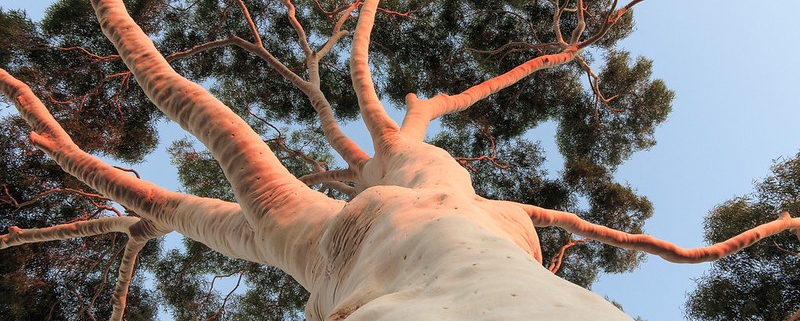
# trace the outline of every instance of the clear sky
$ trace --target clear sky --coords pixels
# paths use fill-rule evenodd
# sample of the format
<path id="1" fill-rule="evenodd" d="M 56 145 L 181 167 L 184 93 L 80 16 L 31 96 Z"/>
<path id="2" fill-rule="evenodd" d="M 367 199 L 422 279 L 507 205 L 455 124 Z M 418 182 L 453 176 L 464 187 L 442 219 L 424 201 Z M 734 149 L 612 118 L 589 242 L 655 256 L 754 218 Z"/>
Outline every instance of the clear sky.
<path id="1" fill-rule="evenodd" d="M 648 1 L 636 5 L 635 14 L 637 30 L 622 46 L 633 52 L 654 59 L 654 76 L 664 79 L 669 87 L 677 92 L 672 114 L 656 133 L 658 144 L 649 151 L 638 153 L 620 169 L 617 177 L 630 183 L 655 204 L 655 215 L 645 225 L 646 232 L 684 246 L 702 245 L 702 225 L 705 214 L 716 205 L 735 196 L 751 193 L 753 181 L 767 176 L 772 160 L 781 156 L 794 156 L 800 148 L 800 108 L 797 94 L 799 65 L 788 56 L 800 50 L 800 21 L 796 17 L 800 2 L 791 0 L 771 1 Z M 593 289 L 620 302 L 628 313 L 652 321 L 681 319 L 685 294 L 695 287 L 692 279 L 701 276 L 707 265 L 681 265 L 669 263 L 650 255 L 647 263 L 631 274 L 603 276 Z"/>
<path id="2" fill-rule="evenodd" d="M 800 66 L 792 56 L 800 50 L 800 20 L 795 17 L 800 10 L 800 2 L 793 0 L 768 1 L 697 1 L 679 0 L 667 1 L 647 0 L 635 6 L 636 32 L 620 45 L 635 55 L 642 55 L 654 60 L 654 76 L 663 79 L 676 93 L 671 116 L 656 132 L 658 144 L 650 150 L 635 154 L 617 173 L 618 179 L 635 187 L 655 204 L 655 215 L 645 226 L 645 232 L 685 247 L 703 246 L 703 218 L 710 209 L 726 200 L 752 192 L 752 182 L 767 176 L 773 159 L 783 156 L 794 156 L 800 149 L 800 110 L 798 100 Z M 621 303 L 628 314 L 652 321 L 682 320 L 685 294 L 694 288 L 693 279 L 700 277 L 709 265 L 683 265 L 668 263 L 657 257 L 649 256 L 647 262 L 634 272 L 618 275 L 604 275 L 593 287 L 594 291 Z M 177 188 L 174 171 L 155 171 L 167 164 L 163 157 L 137 166 L 145 178 L 168 188 Z M 48 0 L 4 0 L 2 6 L 7 8 L 24 7 L 34 19 L 40 18 Z M 534 132 L 546 148 L 554 146 L 552 131 L 541 130 Z M 183 133 L 172 130 L 160 133 L 164 143 L 182 137 Z M 552 173 L 561 165 L 553 161 Z"/>

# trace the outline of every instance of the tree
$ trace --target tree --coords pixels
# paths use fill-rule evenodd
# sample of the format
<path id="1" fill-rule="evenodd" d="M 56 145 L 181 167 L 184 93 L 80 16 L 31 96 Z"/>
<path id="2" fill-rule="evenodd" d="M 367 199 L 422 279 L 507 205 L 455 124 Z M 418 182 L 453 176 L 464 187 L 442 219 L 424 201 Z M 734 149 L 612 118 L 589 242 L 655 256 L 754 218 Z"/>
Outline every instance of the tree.
<path id="1" fill-rule="evenodd" d="M 447 152 L 423 141 L 428 123 L 435 118 L 463 110 L 537 72 L 574 62 L 581 68 L 591 70 L 580 56 L 589 45 L 600 44 L 637 0 L 617 9 L 615 4 L 599 9 L 593 5 L 551 3 L 554 41 L 533 46 L 543 51 L 498 76 L 480 80 L 455 95 L 407 95 L 405 119 L 400 127 L 386 115 L 370 73 L 370 34 L 376 18 L 377 1 L 347 5 L 331 12 L 333 35 L 314 52 L 290 2 L 284 2 L 303 55 L 301 73 L 286 66 L 265 49 L 256 24 L 243 2 L 238 3 L 254 42 L 233 35 L 163 58 L 145 32 L 134 21 L 120 1 L 92 1 L 100 25 L 140 87 L 156 107 L 199 139 L 217 160 L 231 186 L 236 202 L 167 191 L 108 165 L 79 149 L 26 84 L 4 71 L 0 74 L 0 88 L 32 128 L 31 142 L 53 158 L 65 171 L 126 208 L 129 215 L 88 220 L 39 229 L 21 229 L 13 225 L 1 239 L 0 247 L 117 232 L 128 235 L 112 302 L 112 319 L 122 318 L 135 259 L 147 242 L 173 230 L 202 243 L 224 255 L 278 267 L 290 274 L 311 293 L 306 309 L 307 319 L 439 318 L 488 314 L 493 318 L 573 316 L 577 318 L 627 318 L 609 302 L 553 275 L 542 267 L 542 253 L 534 226 L 555 226 L 617 246 L 644 250 L 681 263 L 708 260 L 736 251 L 753 240 L 789 229 L 796 233 L 800 222 L 787 215 L 712 246 L 687 251 L 645 235 L 634 235 L 587 222 L 576 215 L 517 202 L 489 200 L 476 194 L 469 173 Z M 281 163 L 261 137 L 233 111 L 201 87 L 176 73 L 168 61 L 203 49 L 231 44 L 256 55 L 307 96 L 321 123 L 325 139 L 347 164 L 347 169 L 316 171 L 297 179 Z M 625 65 L 609 64 L 604 73 L 619 75 L 619 96 L 604 97 L 605 90 L 614 89 L 589 72 L 597 104 L 587 110 L 578 95 L 561 104 L 566 110 L 560 146 L 572 165 L 564 176 L 580 185 L 593 204 L 624 202 L 608 212 L 598 211 L 590 214 L 614 217 L 615 211 L 646 210 L 646 203 L 626 192 L 631 189 L 607 181 L 611 169 L 632 152 L 650 145 L 653 120 L 665 117 L 662 107 L 653 114 L 635 108 L 616 118 L 611 114 L 643 102 L 661 104 L 672 97 L 657 83 L 638 86 L 647 64 Z M 336 42 L 346 34 L 341 28 L 359 6 L 349 65 L 357 109 L 370 133 L 376 155 L 370 157 L 339 130 L 332 106 L 322 91 L 321 57 L 335 52 Z M 351 198 L 339 201 L 308 187 L 320 185 Z M 637 131 L 618 131 L 622 124 L 637 124 L 640 119 L 650 119 L 650 126 L 633 126 Z M 599 131 L 592 120 L 603 120 L 613 125 Z M 499 138 L 515 136 L 501 131 Z M 391 11 L 389 15 L 403 15 L 402 11 Z"/>
<path id="2" fill-rule="evenodd" d="M 797 267 L 800 248 L 789 235 L 779 234 L 764 239 L 741 251 L 714 262 L 710 270 L 697 281 L 697 288 L 687 297 L 687 315 L 697 320 L 728 320 L 732 318 L 759 320 L 787 320 L 792 314 L 796 318 L 800 309 L 800 271 Z M 769 220 L 770 213 L 785 211 L 796 215 L 800 209 L 800 153 L 793 158 L 783 158 L 776 160 L 771 168 L 772 174 L 755 185 L 755 192 L 747 196 L 734 198 L 714 208 L 705 219 L 706 241 L 713 243 L 735 234 L 737 230 L 747 229 Z"/>
<path id="3" fill-rule="evenodd" d="M 62 319 L 92 311 L 98 315 L 111 314 L 111 308 L 103 297 L 110 296 L 112 287 L 103 285 L 114 284 L 114 276 L 125 241 L 117 235 L 103 235 L 90 241 L 82 240 L 44 244 L 32 244 L 11 249 L 0 265 L 0 287 L 5 294 L 0 303 L 0 314 L 10 320 L 45 319 Z M 2 188 L 0 225 L 5 229 L 9 226 L 18 225 L 32 228 L 95 218 L 107 211 L 114 211 L 112 202 L 65 172 L 41 151 L 32 146 L 26 136 L 30 129 L 23 119 L 17 116 L 3 116 L 0 125 L 3 164 L 0 173 Z M 114 154 L 123 159 L 138 160 L 154 148 L 152 135 L 146 135 L 147 129 L 133 130 L 141 126 L 130 124 L 149 119 L 140 115 L 128 114 L 129 125 L 120 124 L 119 118 L 109 117 L 97 109 L 85 108 L 77 116 L 95 114 L 84 122 L 66 120 L 63 125 L 73 133 L 82 133 L 75 136 L 85 149 L 102 154 Z M 37 48 L 41 46 L 41 39 L 32 23 L 26 20 L 23 12 L 0 12 L 0 25 L 3 29 L 3 46 L 8 49 L 0 57 L 3 66 L 23 64 L 23 48 Z M 136 295 L 129 302 L 130 312 L 143 320 L 153 319 L 156 312 L 153 296 L 140 279 L 132 283 L 130 291 Z M 141 252 L 146 257 L 153 257 L 160 243 L 156 239 Z M 64 114 L 63 104 L 53 104 L 53 112 Z M 108 117 L 110 127 L 102 128 L 103 121 L 93 121 Z M 81 90 L 80 81 L 69 83 L 72 89 Z M 129 130 L 107 131 L 124 128 Z"/>
<path id="4" fill-rule="evenodd" d="M 630 67 L 627 54 L 612 49 L 614 43 L 631 31 L 633 18 L 627 13 L 593 49 L 599 54 L 609 51 L 602 78 L 610 83 L 630 84 L 626 92 L 650 93 L 660 98 L 635 107 L 630 99 L 610 101 L 618 108 L 645 111 L 630 116 L 623 127 L 604 109 L 596 109 L 597 119 L 584 123 L 582 114 L 573 110 L 592 106 L 590 90 L 581 90 L 580 76 L 588 70 L 587 60 L 561 66 L 559 70 L 542 70 L 509 89 L 516 94 L 479 102 L 483 112 L 466 114 L 444 123 L 446 130 L 432 143 L 455 155 L 498 154 L 492 161 L 500 167 L 477 162 L 485 157 L 457 157 L 471 172 L 474 187 L 484 196 L 572 210 L 594 222 L 636 233 L 651 213 L 648 200 L 610 178 L 615 166 L 627 156 L 610 161 L 602 154 L 626 154 L 652 145 L 652 129 L 666 117 L 672 95 L 659 80 L 650 81 L 650 62 L 640 58 Z M 558 37 L 547 30 L 554 8 L 543 3 L 465 2 L 460 5 L 410 2 L 391 2 L 379 17 L 391 32 L 372 34 L 372 41 L 378 43 L 371 53 L 377 55 L 378 75 L 379 90 L 390 100 L 401 104 L 407 91 L 456 92 L 466 89 L 471 83 L 452 79 L 489 79 L 494 74 L 543 53 L 542 49 Z M 10 11 L 6 34 L 16 36 L 7 40 L 13 73 L 26 76 L 27 83 L 41 84 L 47 90 L 35 91 L 60 110 L 59 121 L 70 125 L 69 133 L 103 133 L 106 139 L 134 146 L 153 146 L 117 136 L 138 129 L 135 139 L 155 141 L 153 123 L 159 118 L 158 113 L 145 117 L 133 113 L 153 105 L 126 83 L 130 76 L 111 47 L 94 44 L 103 38 L 90 5 L 82 0 L 62 0 L 50 7 L 44 20 L 38 25 L 20 18 L 24 16 Z M 264 137 L 274 121 L 312 125 L 317 118 L 280 76 L 249 53 L 231 46 L 217 47 L 228 36 L 219 30 L 233 30 L 232 34 L 248 34 L 246 19 L 230 9 L 234 3 L 203 1 L 186 4 L 146 0 L 125 2 L 133 18 L 152 36 L 161 52 L 174 52 L 166 58 L 187 77 L 208 86 Z M 153 275 L 161 285 L 153 291 L 176 317 L 192 319 L 251 309 L 243 307 L 247 297 L 214 291 L 213 283 L 220 275 L 237 276 L 259 291 L 257 296 L 273 298 L 282 304 L 261 304 L 281 308 L 269 315 L 283 316 L 306 300 L 304 290 L 287 297 L 287 289 L 301 289 L 297 286 L 274 286 L 285 282 L 257 283 L 274 277 L 260 277 L 251 264 L 215 255 L 206 247 L 184 239 L 184 250 L 175 249 L 147 259 L 153 263 L 138 268 Z M 596 243 L 583 243 L 564 252 L 572 234 L 553 228 L 538 230 L 544 257 L 560 258 L 557 265 L 546 262 L 559 276 L 588 288 L 600 272 L 623 272 L 637 267 L 643 255 Z M 587 145 L 606 144 L 609 151 L 599 154 L 589 149 L 568 153 L 570 169 L 578 158 L 596 170 L 571 172 L 571 179 L 552 179 L 542 167 L 542 149 L 518 136 L 547 119 L 573 123 L 562 132 L 562 141 L 580 140 Z M 173 148 L 173 158 L 186 191 L 194 195 L 234 200 L 223 173 L 209 153 L 197 152 L 182 141 Z M 284 166 L 298 178 L 320 167 L 334 166 L 314 128 L 305 131 L 267 139 Z M 345 59 L 332 59 L 346 50 L 334 46 L 324 59 L 322 88 L 339 122 L 357 115 L 355 96 L 346 88 L 345 73 L 329 72 L 347 69 Z M 286 12 L 279 11 L 284 6 L 253 3 L 247 8 L 261 21 L 284 21 L 259 27 L 263 34 L 281 35 L 264 39 L 272 53 L 279 53 L 285 65 L 303 66 L 303 50 L 273 40 L 292 37 Z M 325 11 L 320 3 L 316 10 L 295 12 L 300 21 L 312 21 L 305 30 L 309 39 L 325 39 L 336 21 L 334 11 Z M 135 161 L 142 156 L 129 157 L 131 149 L 99 144 L 100 150 L 89 149 L 101 140 L 84 134 L 72 138 L 82 148 L 127 161 Z M 15 273 L 38 269 L 61 269 L 66 264 L 55 260 L 28 260 Z M 576 198 L 600 199 L 588 208 L 577 207 Z M 121 122 L 104 122 L 108 110 L 117 110 Z M 198 258 L 206 258 L 211 254 L 216 264 L 197 264 Z M 289 283 L 291 278 L 269 268 L 269 273 Z M 483 52 L 477 48 L 491 48 L 494 44 L 508 51 Z M 428 48 L 410 56 L 404 48 Z M 545 32 L 531 37 L 532 23 Z M 86 314 L 102 302 L 87 302 Z M 300 151 L 287 148 L 300 145 L 314 146 Z M 573 29 L 574 21 L 564 20 L 563 24 Z M 63 303 L 53 299 L 49 306 L 57 307 Z M 337 197 L 337 190 L 328 189 L 329 196 Z M 427 76 L 410 81 L 414 73 Z M 257 74 L 247 66 L 261 66 Z M 463 136 L 458 139 L 446 139 L 451 134 Z M 33 202 L 25 202 L 28 209 L 37 205 Z M 51 68 L 57 62 L 66 69 Z M 31 262 L 47 262 L 46 268 Z M 87 107 L 85 101 L 101 103 Z M 634 132 L 639 138 L 629 139 Z"/>

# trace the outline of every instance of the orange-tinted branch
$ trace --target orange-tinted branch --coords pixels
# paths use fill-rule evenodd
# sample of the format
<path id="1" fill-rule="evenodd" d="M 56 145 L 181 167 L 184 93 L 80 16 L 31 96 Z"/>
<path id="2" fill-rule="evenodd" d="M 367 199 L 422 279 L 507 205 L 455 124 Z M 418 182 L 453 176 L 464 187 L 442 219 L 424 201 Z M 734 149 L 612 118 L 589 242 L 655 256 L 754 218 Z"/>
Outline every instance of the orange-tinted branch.
<path id="1" fill-rule="evenodd" d="M 294 7 L 289 1 L 283 2 L 290 10 L 290 20 L 297 31 L 306 56 L 306 63 L 309 74 L 309 81 L 305 80 L 288 68 L 261 45 L 252 43 L 233 35 L 228 38 L 237 46 L 254 54 L 266 62 L 285 79 L 290 82 L 304 93 L 317 113 L 320 119 L 324 135 L 331 146 L 352 167 L 358 167 L 369 159 L 368 155 L 353 141 L 342 132 L 335 118 L 329 102 L 320 88 L 319 62 L 322 57 L 329 52 L 335 42 L 348 33 L 340 29 L 344 21 L 344 16 L 339 21 L 334 28 L 331 38 L 316 52 L 311 52 L 302 27 L 293 15 Z M 355 8 L 355 4 L 346 10 L 344 15 L 348 15 Z"/>
<path id="2" fill-rule="evenodd" d="M 764 238 L 784 231 L 788 231 L 800 237 L 800 218 L 791 218 L 788 213 L 783 213 L 778 219 L 743 232 L 723 242 L 703 247 L 686 249 L 669 242 L 644 234 L 630 234 L 588 222 L 571 213 L 546 209 L 529 205 L 519 204 L 528 213 L 535 226 L 559 226 L 570 232 L 584 236 L 611 245 L 630 249 L 641 250 L 661 257 L 669 261 L 679 263 L 695 263 L 712 261 L 731 254 L 743 249 Z"/>
<path id="3" fill-rule="evenodd" d="M 443 115 L 465 110 L 476 102 L 500 90 L 508 87 L 537 71 L 566 63 L 570 61 L 578 55 L 577 47 L 570 47 L 557 54 L 539 56 L 524 63 L 503 74 L 490 79 L 472 87 L 457 95 L 440 94 L 428 100 L 421 100 L 414 94 L 410 94 L 406 97 L 407 111 L 402 128 L 403 133 L 416 140 L 422 140 L 428 125 L 430 121 Z"/>
<path id="4" fill-rule="evenodd" d="M 490 146 L 492 153 L 491 155 L 483 155 L 476 157 L 453 157 L 457 162 L 463 166 L 476 173 L 478 172 L 475 168 L 470 165 L 469 162 L 474 161 L 482 161 L 487 160 L 493 164 L 493 165 L 501 170 L 509 168 L 509 166 L 505 164 L 502 164 L 497 161 L 497 152 L 496 145 L 494 137 L 491 136 L 489 128 L 483 128 L 478 131 L 482 134 L 490 141 Z"/>
<path id="5" fill-rule="evenodd" d="M 352 51 L 350 64 L 351 68 L 351 77 L 363 120 L 371 136 L 376 152 L 382 150 L 382 146 L 393 136 L 398 133 L 399 127 L 387 114 L 377 95 L 369 66 L 369 49 L 371 33 L 378 4 L 378 0 L 370 0 L 365 2 L 362 7 L 353 39 Z"/>
<path id="6" fill-rule="evenodd" d="M 555 273 L 559 270 L 562 264 L 564 257 L 566 253 L 566 250 L 578 244 L 587 242 L 590 239 L 586 238 L 581 239 L 577 240 L 572 239 L 562 246 L 557 254 L 552 257 L 550 265 L 548 268 L 549 272 Z"/>
<path id="7" fill-rule="evenodd" d="M 312 55 L 312 51 L 310 48 L 304 29 L 297 19 L 295 14 L 296 10 L 294 6 L 290 0 L 284 0 L 280 1 L 288 8 L 288 15 L 290 23 L 295 30 L 298 36 L 301 48 L 307 57 L 309 57 Z"/>
<path id="8" fill-rule="evenodd" d="M 250 14 L 249 11 L 243 1 L 244 0 L 238 0 L 237 3 L 242 11 L 247 22 L 251 32 L 253 35 L 255 40 L 254 43 L 259 46 L 263 46 L 263 44 L 260 35 Z"/>
<path id="9" fill-rule="evenodd" d="M 621 9 L 616 10 L 617 1 L 615 0 L 605 19 L 601 25 L 599 30 L 596 34 L 581 42 L 577 44 L 578 49 L 582 49 L 595 43 L 599 40 L 603 38 L 610 29 L 618 20 L 621 17 L 635 5 L 644 0 L 633 0 Z"/>
<path id="10" fill-rule="evenodd" d="M 130 16 L 121 0 L 92 0 L 92 4 L 104 33 L 111 41 L 145 93 L 157 107 L 203 143 L 219 162 L 251 224 L 261 219 L 263 208 L 273 206 L 274 198 L 261 198 L 266 194 L 280 198 L 291 190 L 308 188 L 285 169 L 267 146 L 246 122 L 202 87 L 176 73 L 158 51 L 151 40 Z"/>

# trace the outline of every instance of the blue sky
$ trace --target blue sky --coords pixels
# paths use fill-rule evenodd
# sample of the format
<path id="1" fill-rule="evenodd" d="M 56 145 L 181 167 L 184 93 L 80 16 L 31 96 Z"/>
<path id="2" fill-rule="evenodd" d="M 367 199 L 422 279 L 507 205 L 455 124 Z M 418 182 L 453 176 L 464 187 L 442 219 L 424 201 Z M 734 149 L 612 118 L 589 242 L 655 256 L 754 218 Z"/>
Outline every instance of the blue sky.
<path id="1" fill-rule="evenodd" d="M 767 176 L 773 159 L 783 156 L 794 156 L 800 149 L 800 111 L 798 99 L 800 67 L 791 55 L 799 51 L 800 21 L 795 17 L 800 10 L 800 2 L 787 0 L 765 2 L 747 1 L 662 1 L 646 0 L 635 7 L 636 32 L 620 46 L 636 55 L 642 55 L 654 60 L 654 76 L 663 79 L 676 93 L 671 116 L 656 132 L 658 144 L 650 150 L 638 153 L 619 169 L 618 179 L 633 186 L 655 204 L 655 215 L 645 226 L 645 232 L 685 247 L 704 246 L 702 225 L 705 214 L 716 205 L 735 196 L 752 192 L 752 182 Z M 681 320 L 685 294 L 695 288 L 692 279 L 700 277 L 707 268 L 708 264 L 686 265 L 669 263 L 657 257 L 649 256 L 647 262 L 634 272 L 618 275 L 605 275 L 592 287 L 595 292 L 620 302 L 628 313 L 652 321 Z M 168 188 L 177 189 L 174 170 L 158 171 L 150 168 L 166 168 L 164 157 L 136 167 L 145 178 Z M 5 8 L 24 7 L 35 20 L 42 16 L 47 0 L 12 1 L 3 3 Z M 532 132 L 545 148 L 554 147 L 553 132 L 545 129 Z M 173 130 L 160 133 L 164 142 L 186 135 Z M 558 161 L 552 161 L 552 172 L 558 171 Z"/>
<path id="2" fill-rule="evenodd" d="M 798 1 L 757 2 L 753 1 L 643 1 L 634 10 L 638 29 L 622 46 L 634 53 L 654 59 L 654 75 L 663 79 L 676 93 L 672 114 L 656 133 L 658 144 L 649 151 L 638 153 L 620 169 L 617 177 L 636 187 L 654 203 L 655 215 L 646 223 L 645 232 L 686 247 L 702 246 L 702 225 L 705 214 L 716 205 L 735 196 L 751 193 L 753 181 L 767 176 L 772 160 L 781 156 L 794 156 L 800 148 L 800 112 L 797 93 L 799 66 L 786 55 L 799 51 L 800 22 L 795 15 L 800 6 Z M 647 263 L 631 274 L 603 276 L 593 289 L 620 302 L 628 313 L 652 321 L 681 319 L 685 293 L 694 287 L 693 279 L 701 276 L 707 265 L 681 265 L 668 263 L 650 255 Z"/>

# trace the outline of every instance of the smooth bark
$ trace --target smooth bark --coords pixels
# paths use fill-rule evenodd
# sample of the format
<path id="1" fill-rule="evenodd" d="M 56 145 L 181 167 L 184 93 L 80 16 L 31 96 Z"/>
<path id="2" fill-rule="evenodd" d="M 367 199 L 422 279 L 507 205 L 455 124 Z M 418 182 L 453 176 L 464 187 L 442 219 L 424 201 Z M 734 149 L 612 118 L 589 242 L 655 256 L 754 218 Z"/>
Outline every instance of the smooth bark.
<path id="1" fill-rule="evenodd" d="M 439 320 L 446 319 L 501 320 L 561 319 L 572 320 L 631 320 L 600 296 L 560 279 L 544 268 L 535 226 L 556 225 L 578 234 L 615 245 L 644 250 L 675 261 L 702 261 L 731 253 L 765 236 L 789 229 L 797 233 L 800 220 L 786 217 L 744 233 L 730 241 L 697 250 L 684 250 L 648 236 L 627 234 L 585 222 L 573 214 L 510 202 L 487 200 L 475 195 L 469 173 L 446 151 L 421 141 L 430 120 L 463 109 L 538 70 L 569 62 L 580 55 L 581 49 L 599 38 L 636 0 L 619 10 L 610 9 L 601 32 L 582 41 L 582 23 L 567 44 L 559 34 L 561 52 L 537 58 L 461 93 L 420 100 L 409 94 L 408 111 L 402 128 L 388 117 L 376 93 L 369 67 L 369 46 L 378 0 L 364 2 L 352 42 L 351 75 L 363 119 L 373 140 L 375 154 L 371 159 L 340 130 L 319 87 L 319 57 L 331 48 L 328 42 L 316 53 L 309 47 L 290 1 L 283 1 L 290 9 L 290 20 L 299 37 L 311 76 L 307 82 L 290 71 L 264 49 L 254 23 L 250 20 L 256 42 L 251 43 L 235 37 L 228 41 L 257 54 L 305 93 L 319 114 L 328 140 L 351 166 L 344 171 L 322 173 L 300 180 L 291 175 L 257 134 L 229 108 L 200 86 L 177 74 L 128 14 L 121 0 L 91 0 L 103 30 L 148 97 L 174 121 L 200 140 L 219 162 L 234 191 L 237 204 L 168 191 L 119 170 L 79 150 L 30 90 L 6 72 L 0 70 L 0 90 L 13 102 L 32 128 L 31 139 L 63 168 L 104 195 L 135 211 L 141 218 L 126 217 L 80 222 L 43 230 L 25 230 L 12 226 L 10 234 L 0 236 L 0 248 L 31 242 L 118 232 L 130 234 L 113 302 L 115 319 L 120 320 L 136 254 L 147 240 L 174 230 L 226 255 L 282 268 L 312 293 L 305 312 L 307 320 Z M 330 180 L 354 182 L 353 198 L 348 202 L 333 200 L 306 185 Z M 334 42 L 344 35 L 341 18 L 330 40 Z M 567 7 L 557 2 L 556 26 Z M 344 10 L 348 16 L 359 2 Z"/>

